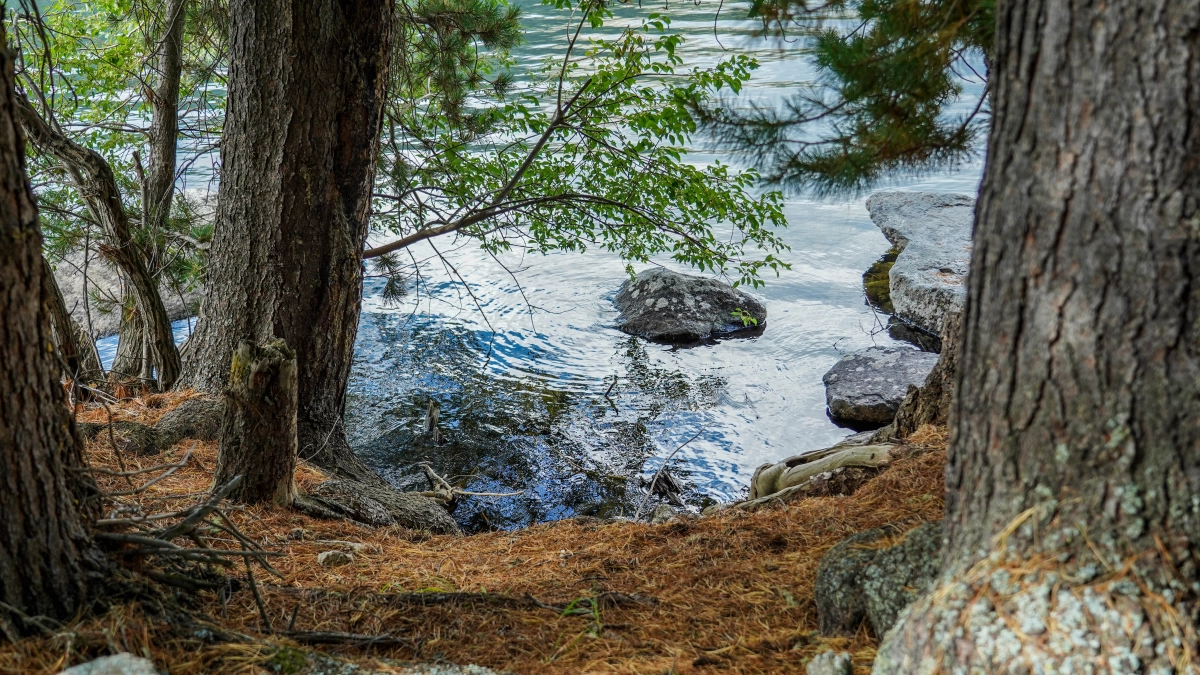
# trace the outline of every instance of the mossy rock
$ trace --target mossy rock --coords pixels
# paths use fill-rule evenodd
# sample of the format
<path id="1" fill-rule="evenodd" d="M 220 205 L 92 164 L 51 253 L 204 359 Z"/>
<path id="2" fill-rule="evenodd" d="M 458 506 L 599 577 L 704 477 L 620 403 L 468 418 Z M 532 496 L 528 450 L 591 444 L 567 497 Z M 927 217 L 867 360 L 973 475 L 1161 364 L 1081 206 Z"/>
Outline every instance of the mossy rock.
<path id="1" fill-rule="evenodd" d="M 868 304 L 888 314 L 893 314 L 894 310 L 890 296 L 890 271 L 901 250 L 893 246 L 863 274 L 863 283 Z"/>

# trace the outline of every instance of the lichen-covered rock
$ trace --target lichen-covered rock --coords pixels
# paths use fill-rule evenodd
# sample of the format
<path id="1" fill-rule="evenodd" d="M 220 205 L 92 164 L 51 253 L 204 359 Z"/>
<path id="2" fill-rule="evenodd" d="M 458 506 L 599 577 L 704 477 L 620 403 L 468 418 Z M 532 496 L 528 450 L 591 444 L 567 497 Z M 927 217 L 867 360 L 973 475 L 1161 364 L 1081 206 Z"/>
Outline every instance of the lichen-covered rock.
<path id="1" fill-rule="evenodd" d="M 679 511 L 667 504 L 658 504 L 650 514 L 649 521 L 653 524 L 663 524 L 679 517 Z"/>
<path id="2" fill-rule="evenodd" d="M 826 387 L 826 399 L 830 416 L 835 422 L 857 428 L 882 427 L 892 421 L 910 386 L 921 386 L 938 360 L 937 355 L 905 347 L 872 347 L 845 356 L 824 375 L 823 380 Z"/>
<path id="3" fill-rule="evenodd" d="M 826 635 L 853 634 L 865 619 L 877 636 L 883 636 L 906 607 L 929 586 L 938 570 L 943 532 L 942 521 L 922 524 L 906 533 L 895 524 L 858 533 L 839 543 L 828 551 L 819 564 L 814 591 L 820 629 Z"/>
<path id="4" fill-rule="evenodd" d="M 58 675 L 160 675 L 151 660 L 125 652 L 98 658 L 61 671 Z"/>
<path id="5" fill-rule="evenodd" d="M 346 565 L 354 561 L 354 558 L 352 554 L 336 550 L 320 552 L 317 557 L 318 564 L 323 567 L 334 567 Z"/>
<path id="6" fill-rule="evenodd" d="M 835 652 L 831 650 L 818 654 L 806 665 L 806 675 L 853 675 L 853 668 L 850 654 L 846 652 Z"/>
<path id="7" fill-rule="evenodd" d="M 185 438 L 206 441 L 219 440 L 224 407 L 223 400 L 204 397 L 196 397 L 187 400 L 162 416 L 156 425 L 162 443 L 166 448 Z"/>
<path id="8" fill-rule="evenodd" d="M 872 219 L 891 243 L 901 250 L 889 272 L 889 296 L 896 316 L 934 334 L 941 330 L 943 314 L 949 311 L 960 311 L 964 302 L 971 254 L 975 199 L 969 196 L 954 194 L 900 192 L 885 192 L 872 195 L 866 205 Z"/>
<path id="9" fill-rule="evenodd" d="M 653 340 L 669 342 L 690 342 L 765 326 L 767 312 L 763 303 L 749 294 L 717 280 L 680 274 L 659 268 L 652 268 L 638 274 L 634 280 L 626 280 L 614 301 L 621 314 L 619 328 L 624 332 Z"/>

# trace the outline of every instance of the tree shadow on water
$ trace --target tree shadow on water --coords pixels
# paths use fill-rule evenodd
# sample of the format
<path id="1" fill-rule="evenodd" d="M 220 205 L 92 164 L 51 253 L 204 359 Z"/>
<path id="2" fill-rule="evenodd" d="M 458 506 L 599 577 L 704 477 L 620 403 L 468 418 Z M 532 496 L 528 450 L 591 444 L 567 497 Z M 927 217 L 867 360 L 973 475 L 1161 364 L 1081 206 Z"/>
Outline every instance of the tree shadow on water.
<path id="1" fill-rule="evenodd" d="M 607 517 L 632 514 L 646 494 L 644 476 L 650 458 L 671 452 L 655 443 L 655 436 L 682 426 L 698 431 L 726 385 L 723 377 L 690 375 L 657 366 L 639 338 L 624 339 L 611 359 L 618 370 L 617 383 L 588 381 L 536 371 L 485 366 L 491 335 L 433 320 L 421 321 L 383 313 L 363 318 L 345 420 L 359 455 L 404 490 L 429 490 L 421 463 L 426 462 L 453 485 L 467 491 L 494 493 L 522 492 L 518 497 L 462 497 L 453 516 L 466 531 L 507 529 L 580 515 Z M 670 471 L 683 487 L 681 498 L 689 505 L 700 506 L 710 502 L 689 479 L 691 472 L 677 460 Z M 522 367 L 548 360 L 534 353 L 507 354 Z M 437 434 L 425 430 L 431 404 L 437 408 Z"/>

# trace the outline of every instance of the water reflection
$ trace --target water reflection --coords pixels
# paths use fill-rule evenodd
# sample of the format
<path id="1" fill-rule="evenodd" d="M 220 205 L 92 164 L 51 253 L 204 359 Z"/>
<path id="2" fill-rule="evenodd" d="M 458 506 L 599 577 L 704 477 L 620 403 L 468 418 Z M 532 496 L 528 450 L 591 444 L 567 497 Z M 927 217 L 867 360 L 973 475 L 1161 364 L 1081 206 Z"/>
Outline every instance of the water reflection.
<path id="1" fill-rule="evenodd" d="M 383 283 L 367 283 L 346 421 L 352 442 L 374 466 L 407 487 L 426 489 L 418 462 L 427 461 L 475 491 L 527 490 L 521 498 L 467 500 L 454 515 L 468 529 L 500 528 L 580 514 L 611 515 L 630 512 L 643 497 L 643 485 L 675 448 L 699 431 L 705 432 L 676 455 L 671 465 L 689 503 L 737 497 L 757 465 L 832 444 L 849 434 L 826 419 L 822 375 L 846 352 L 891 342 L 882 319 L 865 302 L 861 275 L 890 246 L 865 212 L 864 197 L 842 200 L 800 196 L 784 206 L 790 227 L 782 234 L 793 250 L 782 257 L 794 267 L 756 292 L 769 309 L 762 335 L 681 349 L 645 343 L 617 332 L 612 298 L 627 276 L 623 262 L 602 250 L 542 256 L 515 251 L 493 258 L 465 241 L 437 243 L 458 274 L 450 274 L 427 245 L 412 247 L 422 282 L 397 308 L 381 301 Z M 800 41 L 766 42 L 753 37 L 762 24 L 746 19 L 749 3 L 727 4 L 716 21 L 717 2 L 670 4 L 672 27 L 688 36 L 680 52 L 690 68 L 710 65 L 739 51 L 753 54 L 761 64 L 738 101 L 777 105 L 813 77 Z M 528 41 L 514 57 L 529 65 L 560 53 L 567 34 L 565 16 L 533 0 L 521 0 Z M 974 193 L 982 165 L 971 161 L 952 173 L 900 179 L 907 189 Z M 438 402 L 444 445 L 432 445 L 420 432 L 430 400 Z M 617 7 L 617 21 L 635 24 L 652 9 L 631 3 Z M 698 163 L 731 160 L 707 147 L 692 147 L 687 158 Z M 693 272 L 662 258 L 654 262 L 685 273 Z M 970 85 L 964 98 L 973 103 L 976 90 Z"/>
<path id="2" fill-rule="evenodd" d="M 357 446 L 361 455 L 404 489 L 427 489 L 420 463 L 425 461 L 457 487 L 474 492 L 522 492 L 521 497 L 466 497 L 456 509 L 454 516 L 467 531 L 514 527 L 577 515 L 610 516 L 631 514 L 646 493 L 636 477 L 659 468 L 652 458 L 665 455 L 659 441 L 668 419 L 674 428 L 692 428 L 693 434 L 710 421 L 706 415 L 725 395 L 725 378 L 709 375 L 693 375 L 660 367 L 650 359 L 644 343 L 632 337 L 621 341 L 615 358 L 621 369 L 601 392 L 570 391 L 556 386 L 553 374 L 526 373 L 515 377 L 472 365 L 486 358 L 492 335 L 426 318 L 396 314 L 374 314 L 363 317 L 349 403 L 350 417 L 388 431 Z M 695 488 L 686 465 L 678 462 L 670 471 L 684 485 L 683 502 L 700 508 L 711 499 Z M 430 402 L 439 407 L 437 439 L 424 429 Z"/>

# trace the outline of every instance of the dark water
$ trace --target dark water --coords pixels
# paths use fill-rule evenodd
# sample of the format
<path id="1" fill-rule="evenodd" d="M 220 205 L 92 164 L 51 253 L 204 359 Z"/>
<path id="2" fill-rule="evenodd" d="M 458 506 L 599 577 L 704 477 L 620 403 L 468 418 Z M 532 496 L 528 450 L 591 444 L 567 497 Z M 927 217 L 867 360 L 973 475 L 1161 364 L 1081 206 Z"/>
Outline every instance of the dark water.
<path id="1" fill-rule="evenodd" d="M 612 327 L 616 316 L 611 300 L 625 276 L 622 262 L 605 252 L 501 258 L 504 267 L 467 242 L 437 241 L 436 246 L 470 286 L 470 294 L 425 243 L 414 248 L 421 276 L 398 305 L 384 304 L 379 281 L 367 281 L 346 418 L 351 441 L 368 462 L 403 486 L 425 488 L 418 462 L 426 461 L 463 488 L 480 492 L 522 492 L 518 497 L 471 497 L 454 514 L 468 530 L 506 528 L 579 514 L 630 515 L 645 496 L 645 483 L 682 442 L 697 436 L 673 457 L 668 471 L 681 483 L 683 500 L 692 507 L 739 496 L 757 465 L 828 445 L 849 434 L 826 418 L 821 376 L 843 353 L 892 341 L 880 327 L 887 321 L 865 304 L 860 276 L 889 247 L 858 200 L 795 199 L 787 203 L 786 259 L 793 267 L 759 291 L 770 313 L 762 335 L 688 349 L 674 349 L 628 337 Z M 751 52 L 762 64 L 743 96 L 763 102 L 779 102 L 812 75 L 797 42 L 767 42 L 752 35 L 758 23 L 744 20 L 745 5 L 725 4 L 713 31 L 717 2 L 669 4 L 672 27 L 688 36 L 683 53 L 688 66 L 705 66 L 736 52 Z M 518 62 L 531 63 L 559 53 L 566 36 L 566 15 L 537 4 L 523 3 L 528 34 Z M 955 172 L 898 183 L 898 189 L 975 193 L 981 167 L 977 161 Z M 439 444 L 422 428 L 431 400 L 439 406 Z M 631 4 L 618 11 L 629 22 L 653 10 Z M 732 159 L 697 149 L 688 156 L 696 163 Z M 667 259 L 659 263 L 685 272 Z"/>

